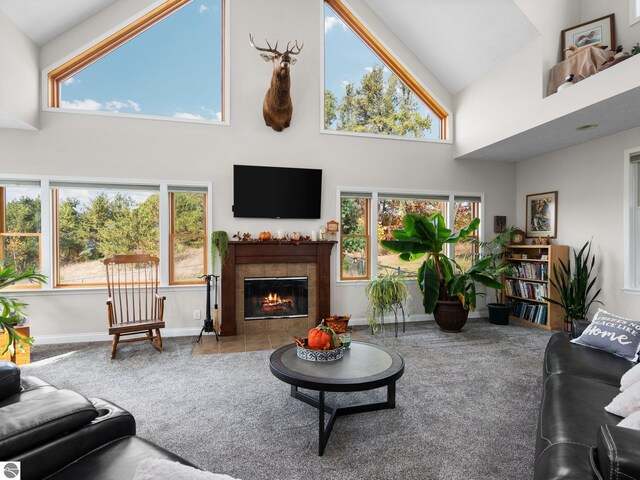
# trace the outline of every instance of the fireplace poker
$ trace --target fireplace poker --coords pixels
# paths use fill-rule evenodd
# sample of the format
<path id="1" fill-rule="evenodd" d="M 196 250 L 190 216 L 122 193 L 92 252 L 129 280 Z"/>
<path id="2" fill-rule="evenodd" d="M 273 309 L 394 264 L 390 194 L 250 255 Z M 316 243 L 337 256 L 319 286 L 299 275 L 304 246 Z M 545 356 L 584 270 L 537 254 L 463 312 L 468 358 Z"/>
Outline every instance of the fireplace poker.
<path id="1" fill-rule="evenodd" d="M 211 279 L 215 278 L 216 292 L 215 308 L 216 324 L 218 319 L 217 289 L 217 279 L 220 277 L 209 273 L 209 275 L 205 275 L 198 277 L 206 279 L 207 296 L 206 299 L 206 311 L 204 323 L 203 327 L 197 340 L 197 342 L 201 342 L 202 334 L 205 332 L 214 332 L 217 342 L 219 339 L 217 325 L 214 329 L 214 321 L 211 316 Z"/>

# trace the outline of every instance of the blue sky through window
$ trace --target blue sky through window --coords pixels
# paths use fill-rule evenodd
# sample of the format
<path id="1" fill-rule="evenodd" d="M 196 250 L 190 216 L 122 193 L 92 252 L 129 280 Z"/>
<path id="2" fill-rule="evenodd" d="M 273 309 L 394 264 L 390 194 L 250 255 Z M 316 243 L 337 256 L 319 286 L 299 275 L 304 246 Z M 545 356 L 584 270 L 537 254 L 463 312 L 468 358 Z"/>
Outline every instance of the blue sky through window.
<path id="1" fill-rule="evenodd" d="M 63 82 L 61 86 L 61 108 L 127 113 L 131 114 L 220 121 L 222 108 L 222 0 L 194 0 L 112 52 Z"/>
<path id="2" fill-rule="evenodd" d="M 384 65 L 382 61 L 368 47 L 335 13 L 330 7 L 324 4 L 324 35 L 325 63 L 324 67 L 325 83 L 325 89 L 331 91 L 336 97 L 339 104 L 345 92 L 345 87 L 349 82 L 357 88 L 363 75 L 371 71 L 372 67 Z M 431 130 L 424 133 L 424 138 L 436 139 L 440 137 L 440 120 L 418 98 L 414 96 L 420 105 L 419 112 L 424 118 L 428 114 L 432 120 Z M 394 74 L 385 67 L 385 75 Z"/>

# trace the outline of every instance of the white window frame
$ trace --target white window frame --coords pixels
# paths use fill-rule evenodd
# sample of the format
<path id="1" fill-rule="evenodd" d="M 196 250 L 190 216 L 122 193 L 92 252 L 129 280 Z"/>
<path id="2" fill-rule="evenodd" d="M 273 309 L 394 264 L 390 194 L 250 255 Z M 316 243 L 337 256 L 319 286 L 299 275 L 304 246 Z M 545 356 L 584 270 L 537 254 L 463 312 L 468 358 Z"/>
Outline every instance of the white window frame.
<path id="1" fill-rule="evenodd" d="M 56 253 L 55 236 L 54 231 L 56 214 L 53 210 L 50 183 L 89 184 L 94 185 L 98 188 L 105 185 L 120 185 L 124 188 L 144 185 L 157 188 L 159 192 L 159 224 L 160 246 L 160 288 L 182 289 L 195 287 L 199 289 L 202 285 L 169 285 L 169 240 L 170 224 L 169 189 L 177 187 L 197 188 L 206 189 L 207 197 L 207 239 L 211 235 L 213 222 L 212 209 L 213 187 L 211 182 L 164 180 L 130 179 L 86 177 L 24 175 L 4 174 L 0 173 L 0 178 L 9 181 L 40 181 L 41 209 L 41 264 L 42 268 L 41 273 L 47 277 L 47 282 L 37 291 L 76 291 L 106 290 L 106 286 L 92 286 L 88 287 L 68 286 L 54 287 L 54 269 Z M 210 262 L 205 262 L 205 272 L 210 273 Z M 18 293 L 16 289 L 11 294 Z"/>
<path id="2" fill-rule="evenodd" d="M 636 212 L 640 207 L 636 205 L 638 197 L 640 193 L 640 186 L 637 181 L 640 168 L 640 164 L 631 164 L 631 158 L 640 154 L 640 148 L 625 150 L 624 155 L 623 179 L 624 177 L 623 194 L 623 289 L 626 293 L 640 294 L 640 269 L 635 266 L 640 260 L 638 257 L 640 254 L 640 238 L 636 238 L 636 232 L 638 228 L 636 224 Z"/>
<path id="3" fill-rule="evenodd" d="M 48 73 L 86 51 L 101 41 L 121 30 L 163 3 L 166 0 L 158 0 L 140 12 L 124 21 L 101 35 L 84 44 L 58 61 L 46 67 L 41 70 L 41 103 L 43 112 L 49 112 L 79 115 L 92 115 L 112 117 L 187 123 L 196 123 L 220 126 L 230 126 L 231 122 L 230 88 L 231 84 L 230 77 L 230 7 L 231 1 L 224 0 L 223 37 L 223 53 L 222 57 L 223 79 L 223 91 L 222 98 L 224 113 L 224 120 L 220 121 L 214 120 L 190 119 L 164 116 L 102 111 L 93 111 L 77 109 L 67 109 L 48 106 Z"/>
<path id="4" fill-rule="evenodd" d="M 630 26 L 640 22 L 640 0 L 629 0 L 629 24 Z"/>
<path id="5" fill-rule="evenodd" d="M 484 208 L 485 202 L 484 193 L 476 192 L 470 192 L 427 190 L 394 189 L 373 187 L 358 187 L 338 186 L 336 190 L 336 204 L 337 218 L 341 220 L 341 199 L 342 193 L 359 194 L 370 196 L 371 203 L 369 228 L 370 244 L 369 252 L 370 278 L 365 280 L 360 279 L 356 280 L 341 279 L 341 246 L 338 244 L 338 253 L 335 257 L 337 285 L 365 285 L 372 279 L 377 278 L 378 274 L 377 255 L 378 257 L 377 236 L 378 212 L 378 202 L 379 196 L 390 197 L 394 195 L 405 197 L 414 197 L 418 199 L 432 197 L 448 197 L 448 212 L 447 225 L 453 225 L 455 217 L 454 204 L 458 197 L 476 197 L 480 199 L 479 217 L 481 222 L 478 237 L 479 241 L 483 241 L 484 237 L 483 230 Z M 454 252 L 452 243 L 444 246 L 446 255 L 452 257 Z M 415 282 L 415 278 L 405 278 L 405 282 Z M 338 234 L 338 243 L 341 237 Z"/>

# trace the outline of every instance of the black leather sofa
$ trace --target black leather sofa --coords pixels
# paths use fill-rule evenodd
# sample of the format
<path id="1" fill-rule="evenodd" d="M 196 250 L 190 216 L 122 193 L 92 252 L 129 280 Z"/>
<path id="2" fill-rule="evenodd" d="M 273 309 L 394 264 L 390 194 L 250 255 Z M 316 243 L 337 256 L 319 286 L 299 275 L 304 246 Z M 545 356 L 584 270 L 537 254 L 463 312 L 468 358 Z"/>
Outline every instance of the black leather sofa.
<path id="1" fill-rule="evenodd" d="M 640 431 L 615 426 L 622 419 L 603 410 L 619 392 L 620 377 L 635 364 L 631 362 L 606 352 L 570 343 L 570 333 L 561 332 L 553 335 L 548 343 L 545 354 L 543 372 L 543 390 L 536 435 L 535 480 L 586 480 L 617 479 L 621 480 L 640 479 Z"/>
<path id="2" fill-rule="evenodd" d="M 102 399 L 89 399 L 76 392 L 57 388 L 35 377 L 21 377 L 20 369 L 11 362 L 0 361 L 0 461 L 21 461 L 21 476 L 23 480 L 58 479 L 133 479 L 138 463 L 147 458 L 165 459 L 192 466 L 188 461 L 162 448 L 136 436 L 136 424 L 132 415 L 116 405 Z"/>

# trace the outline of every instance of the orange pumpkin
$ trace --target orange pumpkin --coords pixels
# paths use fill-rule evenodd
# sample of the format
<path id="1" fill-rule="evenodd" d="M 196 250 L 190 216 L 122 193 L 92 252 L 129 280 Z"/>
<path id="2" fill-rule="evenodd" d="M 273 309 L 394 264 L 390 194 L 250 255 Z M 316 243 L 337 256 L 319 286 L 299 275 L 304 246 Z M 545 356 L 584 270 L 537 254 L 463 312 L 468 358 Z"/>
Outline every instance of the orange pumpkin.
<path id="1" fill-rule="evenodd" d="M 310 349 L 319 350 L 327 350 L 331 349 L 331 335 L 325 331 L 314 328 L 309 331 L 308 338 L 308 345 Z"/>
<path id="2" fill-rule="evenodd" d="M 264 231 L 266 232 L 260 232 L 259 235 L 259 240 L 263 241 L 267 241 L 271 239 L 271 233 L 268 231 Z"/>

